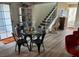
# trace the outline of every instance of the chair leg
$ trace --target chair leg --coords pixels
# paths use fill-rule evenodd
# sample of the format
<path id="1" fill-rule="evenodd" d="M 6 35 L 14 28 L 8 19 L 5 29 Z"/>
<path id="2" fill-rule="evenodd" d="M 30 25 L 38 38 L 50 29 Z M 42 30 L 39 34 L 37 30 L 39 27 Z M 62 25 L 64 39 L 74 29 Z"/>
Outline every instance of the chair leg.
<path id="1" fill-rule="evenodd" d="M 29 36 L 31 41 L 30 42 L 30 51 L 32 51 L 32 35 Z"/>
<path id="2" fill-rule="evenodd" d="M 29 50 L 32 51 L 32 42 L 30 42 L 30 46 Z"/>
<path id="3" fill-rule="evenodd" d="M 15 46 L 15 53 L 17 50 L 17 43 Z"/>
<path id="4" fill-rule="evenodd" d="M 38 49 L 38 53 L 40 56 L 40 48 L 41 44 L 37 44 Z"/>
<path id="5" fill-rule="evenodd" d="M 18 53 L 20 56 L 21 45 L 18 45 Z"/>
<path id="6" fill-rule="evenodd" d="M 45 48 L 43 43 L 42 42 L 43 51 L 45 51 Z"/>
<path id="7" fill-rule="evenodd" d="M 30 49 L 28 43 L 26 43 L 27 45 L 28 50 L 30 51 Z"/>

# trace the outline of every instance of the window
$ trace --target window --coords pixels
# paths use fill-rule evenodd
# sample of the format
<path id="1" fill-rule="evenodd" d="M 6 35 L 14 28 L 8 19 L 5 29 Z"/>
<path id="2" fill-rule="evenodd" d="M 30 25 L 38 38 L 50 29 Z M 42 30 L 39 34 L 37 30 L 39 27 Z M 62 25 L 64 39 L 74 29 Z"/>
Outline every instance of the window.
<path id="1" fill-rule="evenodd" d="M 69 8 L 69 13 L 68 18 L 67 27 L 74 27 L 76 15 L 77 7 L 72 7 L 74 8 Z"/>
<path id="2" fill-rule="evenodd" d="M 19 17 L 21 23 L 22 21 L 22 7 L 20 7 L 19 10 Z"/>
<path id="3" fill-rule="evenodd" d="M 12 30 L 11 19 L 10 13 L 10 9 L 9 4 L 0 4 L 0 38 L 2 39 L 12 36 L 11 34 Z"/>

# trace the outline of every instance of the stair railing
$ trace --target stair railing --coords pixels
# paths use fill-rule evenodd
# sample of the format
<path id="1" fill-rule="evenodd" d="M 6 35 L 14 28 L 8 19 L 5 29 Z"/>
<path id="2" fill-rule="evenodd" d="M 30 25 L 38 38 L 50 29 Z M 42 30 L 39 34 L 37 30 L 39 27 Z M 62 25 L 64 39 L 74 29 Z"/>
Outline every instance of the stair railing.
<path id="1" fill-rule="evenodd" d="M 45 26 L 46 27 L 46 31 L 50 30 L 52 27 L 52 25 L 53 27 L 58 17 L 57 14 L 57 4 L 56 4 L 51 11 L 50 13 L 49 11 L 49 13 L 45 18 L 40 25 Z"/>

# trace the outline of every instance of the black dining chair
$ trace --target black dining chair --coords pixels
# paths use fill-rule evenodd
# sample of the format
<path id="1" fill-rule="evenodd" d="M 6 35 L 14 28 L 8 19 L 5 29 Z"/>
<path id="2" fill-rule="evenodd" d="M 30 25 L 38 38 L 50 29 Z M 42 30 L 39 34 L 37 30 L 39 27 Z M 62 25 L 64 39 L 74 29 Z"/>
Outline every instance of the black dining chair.
<path id="1" fill-rule="evenodd" d="M 32 47 L 34 42 L 35 43 L 38 49 L 38 54 L 40 54 L 40 48 L 42 44 L 42 46 L 44 51 L 45 51 L 44 44 L 43 40 L 44 42 L 44 38 L 46 34 L 47 33 L 38 34 L 40 33 L 36 34 L 37 38 L 33 40 L 32 40 L 31 44 L 32 42 Z"/>
<path id="2" fill-rule="evenodd" d="M 29 48 L 27 40 L 23 39 L 24 38 L 20 38 L 14 33 L 12 33 L 13 36 L 16 42 L 15 48 L 15 52 L 17 48 L 18 45 L 18 54 L 20 54 L 21 46 L 23 45 L 24 47 L 24 44 L 27 44 L 28 51 L 29 49 Z"/>

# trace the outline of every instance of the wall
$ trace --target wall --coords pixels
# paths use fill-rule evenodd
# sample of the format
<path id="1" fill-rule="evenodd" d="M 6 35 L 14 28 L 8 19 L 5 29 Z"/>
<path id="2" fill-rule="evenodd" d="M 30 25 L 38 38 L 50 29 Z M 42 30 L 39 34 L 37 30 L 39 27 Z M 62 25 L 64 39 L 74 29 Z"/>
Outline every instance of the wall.
<path id="1" fill-rule="evenodd" d="M 57 14 L 60 18 L 61 10 L 64 10 L 65 16 L 65 26 L 64 24 L 65 28 L 67 26 L 68 14 L 68 4 L 64 2 L 59 2 L 58 5 L 57 10 Z"/>
<path id="2" fill-rule="evenodd" d="M 33 26 L 36 26 L 37 27 L 40 23 L 47 15 L 51 10 L 56 3 L 40 3 L 42 4 L 37 4 L 32 6 L 32 18 Z M 19 21 L 19 13 L 18 8 L 19 8 L 21 4 L 19 3 L 13 3 L 12 1 L 10 8 L 11 6 L 11 13 L 12 21 L 14 25 L 15 26 Z M 58 10 L 57 14 L 58 12 L 57 16 L 58 15 L 60 14 L 60 10 L 63 9 L 67 11 L 68 14 L 68 9 L 69 7 L 67 3 L 63 2 L 59 2 L 58 5 L 57 9 L 58 7 L 57 12 Z M 78 25 L 75 25 L 78 26 L 79 25 L 78 23 L 78 21 L 79 17 L 78 19 L 79 15 L 78 17 L 79 12 L 77 10 L 78 14 L 77 12 L 76 23 L 78 24 Z M 65 27 L 67 23 L 67 18 L 66 16 Z M 79 10 L 79 5 L 78 8 Z M 70 6 L 71 8 L 71 5 Z M 72 7 L 73 7 L 73 6 L 72 5 Z M 67 14 L 67 16 L 68 16 L 68 15 Z"/>
<path id="3" fill-rule="evenodd" d="M 40 23 L 48 14 L 56 3 L 42 3 L 44 4 L 39 4 L 32 6 L 32 14 L 33 26 L 37 27 Z"/>
<path id="4" fill-rule="evenodd" d="M 57 8 L 58 12 L 57 11 L 58 14 L 56 15 L 60 16 L 62 8 L 64 10 L 66 15 L 65 16 L 65 27 L 67 27 L 68 16 L 69 10 L 68 9 L 72 7 L 77 7 L 77 2 L 73 2 L 75 3 L 71 2 L 70 3 L 68 2 L 59 2 L 58 5 L 58 10 Z"/>
<path id="5" fill-rule="evenodd" d="M 75 24 L 75 28 L 78 28 L 79 26 L 79 4 L 78 2 L 77 10 L 76 19 Z"/>
<path id="6" fill-rule="evenodd" d="M 59 2 L 58 5 L 57 9 L 58 13 L 57 11 L 58 15 L 59 16 L 60 16 L 61 10 L 67 11 L 66 10 L 68 9 L 68 5 L 64 2 Z"/>
<path id="7" fill-rule="evenodd" d="M 38 26 L 40 23 L 48 14 L 56 3 L 40 3 L 42 4 L 37 4 L 32 6 L 32 18 L 33 26 Z M 19 22 L 19 8 L 21 4 L 16 2 L 17 3 L 12 3 L 14 2 L 10 3 L 11 13 L 11 15 L 13 27 L 14 30 L 14 26 Z"/>
<path id="8" fill-rule="evenodd" d="M 10 5 L 11 10 L 10 8 L 11 14 L 12 24 L 13 26 L 12 26 L 14 30 L 14 27 L 19 21 L 19 11 L 20 3 L 13 3 L 13 1 Z"/>

